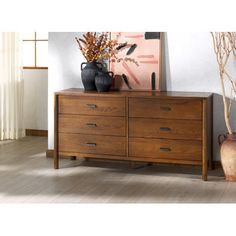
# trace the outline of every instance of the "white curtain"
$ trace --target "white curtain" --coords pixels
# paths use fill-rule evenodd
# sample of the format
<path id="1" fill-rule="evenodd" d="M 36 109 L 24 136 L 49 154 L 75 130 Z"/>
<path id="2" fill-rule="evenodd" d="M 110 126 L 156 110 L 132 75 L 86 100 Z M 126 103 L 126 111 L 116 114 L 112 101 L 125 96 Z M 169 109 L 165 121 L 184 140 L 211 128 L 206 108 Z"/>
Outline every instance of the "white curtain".
<path id="1" fill-rule="evenodd" d="M 2 33 L 0 31 L 0 140 L 11 139 L 17 139 L 23 137 L 25 134 L 23 123 L 23 85 L 21 65 L 21 43 L 19 33 L 12 32 Z"/>

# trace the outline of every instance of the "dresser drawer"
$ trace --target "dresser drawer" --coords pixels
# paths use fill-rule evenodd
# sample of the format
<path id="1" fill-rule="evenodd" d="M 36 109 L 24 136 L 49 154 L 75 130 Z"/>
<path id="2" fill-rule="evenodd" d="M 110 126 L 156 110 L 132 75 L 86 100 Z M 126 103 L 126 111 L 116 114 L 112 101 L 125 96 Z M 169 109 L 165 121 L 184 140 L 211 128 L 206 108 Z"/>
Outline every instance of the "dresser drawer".
<path id="1" fill-rule="evenodd" d="M 92 154 L 101 154 L 108 155 L 125 156 L 126 154 L 126 137 L 104 136 L 89 135 L 81 134 L 77 134 L 59 133 L 59 152 L 74 152 Z"/>
<path id="2" fill-rule="evenodd" d="M 134 157 L 140 157 L 140 159 L 151 158 L 155 159 L 156 158 L 176 159 L 181 160 L 201 160 L 201 141 L 181 140 L 174 140 L 156 139 L 134 138 L 130 138 L 129 147 L 129 156 Z"/>
<path id="3" fill-rule="evenodd" d="M 90 115 L 115 116 L 125 116 L 126 114 L 125 103 L 125 98 L 95 97 L 91 97 L 63 96 L 59 96 L 58 107 L 59 105 L 59 113 L 62 114 L 69 114 Z"/>
<path id="4" fill-rule="evenodd" d="M 103 135 L 125 136 L 126 134 L 126 121 L 125 117 L 112 117 L 90 116 L 76 115 L 64 114 L 60 114 L 58 120 L 58 128 L 59 132 L 70 133 L 90 134 Z"/>
<path id="5" fill-rule="evenodd" d="M 129 136 L 132 137 L 138 137 L 159 138 L 180 139 L 184 139 L 201 140 L 202 138 L 202 122 L 199 120 L 183 120 L 161 119 L 139 118 L 129 118 Z"/>
<path id="6" fill-rule="evenodd" d="M 129 98 L 129 117 L 139 117 L 158 118 L 181 119 L 193 119 L 202 120 L 202 103 L 200 100 L 192 99 L 168 99 L 148 98 Z"/>

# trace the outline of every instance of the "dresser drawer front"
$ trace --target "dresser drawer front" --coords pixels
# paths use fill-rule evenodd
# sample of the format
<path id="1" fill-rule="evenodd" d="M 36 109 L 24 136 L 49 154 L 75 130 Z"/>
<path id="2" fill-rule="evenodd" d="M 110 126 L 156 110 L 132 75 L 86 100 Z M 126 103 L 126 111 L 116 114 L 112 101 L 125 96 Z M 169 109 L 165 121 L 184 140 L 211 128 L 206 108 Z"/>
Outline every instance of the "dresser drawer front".
<path id="1" fill-rule="evenodd" d="M 65 96 L 59 96 L 59 113 L 62 114 L 69 114 L 90 115 L 115 116 L 125 116 L 126 114 L 125 103 L 125 98 L 118 98 L 96 97 L 87 97 Z"/>
<path id="2" fill-rule="evenodd" d="M 172 99 L 140 98 L 129 98 L 129 117 L 139 117 L 158 118 L 181 119 L 193 119 L 202 120 L 202 103 L 200 100 L 188 99 Z"/>
<path id="3" fill-rule="evenodd" d="M 104 136 L 89 135 L 81 134 L 75 134 L 59 133 L 59 152 L 74 152 L 92 154 L 101 154 L 108 155 L 125 156 L 126 154 L 126 137 Z"/>
<path id="4" fill-rule="evenodd" d="M 58 126 L 59 132 L 68 133 L 92 134 L 100 135 L 104 135 L 125 136 L 126 134 L 126 121 L 125 117 L 108 117 L 94 116 L 72 115 L 64 114 L 60 114 L 59 117 L 58 122 L 59 122 Z"/>
<path id="5" fill-rule="evenodd" d="M 129 136 L 132 137 L 140 137 L 157 138 L 180 139 L 184 139 L 201 140 L 202 138 L 202 122 L 199 120 L 183 120 L 161 119 L 138 118 L 129 118 Z"/>
<path id="6" fill-rule="evenodd" d="M 176 159 L 181 160 L 201 160 L 201 141 L 181 140 L 176 140 L 154 139 L 134 138 L 130 138 L 129 147 L 129 156 L 134 157 L 140 157 L 140 159 L 151 158 L 155 159 L 156 158 Z"/>

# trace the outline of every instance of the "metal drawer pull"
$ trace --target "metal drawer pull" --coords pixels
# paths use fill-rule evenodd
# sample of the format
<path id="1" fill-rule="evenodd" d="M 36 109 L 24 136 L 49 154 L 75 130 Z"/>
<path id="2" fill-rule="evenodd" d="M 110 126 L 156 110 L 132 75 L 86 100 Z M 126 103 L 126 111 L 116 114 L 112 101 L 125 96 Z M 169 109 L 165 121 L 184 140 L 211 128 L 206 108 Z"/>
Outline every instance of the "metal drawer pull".
<path id="1" fill-rule="evenodd" d="M 163 152 L 170 152 L 171 150 L 171 148 L 164 147 L 160 147 L 160 151 Z"/>
<path id="2" fill-rule="evenodd" d="M 96 147 L 96 143 L 86 143 L 86 146 L 91 147 Z"/>
<path id="3" fill-rule="evenodd" d="M 87 123 L 86 125 L 90 127 L 96 127 L 97 125 L 93 123 Z"/>
<path id="4" fill-rule="evenodd" d="M 160 127 L 160 131 L 171 131 L 171 128 L 167 127 Z"/>
<path id="5" fill-rule="evenodd" d="M 93 109 L 97 108 L 97 105 L 95 104 L 87 104 L 87 106 Z"/>
<path id="6" fill-rule="evenodd" d="M 161 105 L 160 110 L 165 111 L 171 111 L 171 108 L 170 107 L 162 106 Z"/>

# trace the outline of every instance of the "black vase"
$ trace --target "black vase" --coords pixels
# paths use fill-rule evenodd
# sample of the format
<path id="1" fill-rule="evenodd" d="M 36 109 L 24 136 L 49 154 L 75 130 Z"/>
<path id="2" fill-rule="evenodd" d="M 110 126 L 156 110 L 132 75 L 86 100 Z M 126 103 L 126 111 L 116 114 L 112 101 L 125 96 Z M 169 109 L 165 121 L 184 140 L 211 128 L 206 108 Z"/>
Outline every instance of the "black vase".
<path id="1" fill-rule="evenodd" d="M 109 91 L 112 85 L 113 79 L 113 74 L 114 76 L 113 72 L 103 72 L 99 71 L 95 78 L 95 82 L 96 88 L 98 92 L 105 92 Z"/>
<path id="2" fill-rule="evenodd" d="M 82 81 L 85 91 L 87 91 L 96 90 L 95 81 L 95 76 L 99 73 L 97 72 L 101 71 L 103 66 L 102 63 L 98 62 L 83 62 L 81 65 L 81 75 Z M 83 69 L 83 65 L 87 65 L 84 67 Z"/>

